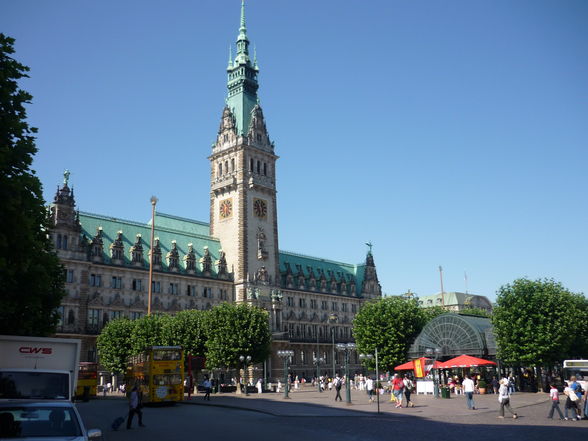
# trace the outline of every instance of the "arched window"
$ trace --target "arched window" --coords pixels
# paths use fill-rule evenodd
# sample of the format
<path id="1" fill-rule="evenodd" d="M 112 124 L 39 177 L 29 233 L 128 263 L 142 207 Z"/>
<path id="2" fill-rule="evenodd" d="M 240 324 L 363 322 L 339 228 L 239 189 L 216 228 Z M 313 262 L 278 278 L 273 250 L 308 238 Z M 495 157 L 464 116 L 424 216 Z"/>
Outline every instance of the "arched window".
<path id="1" fill-rule="evenodd" d="M 265 162 L 263 165 L 263 172 L 264 176 L 267 176 L 267 165 Z"/>
<path id="2" fill-rule="evenodd" d="M 222 176 L 222 163 L 219 163 L 218 166 L 218 175 L 221 176 Z"/>
<path id="3" fill-rule="evenodd" d="M 56 243 L 56 247 L 57 249 L 61 249 L 62 247 L 62 235 L 58 233 Z"/>
<path id="4" fill-rule="evenodd" d="M 249 171 L 252 172 L 253 172 L 254 166 L 254 162 L 253 158 L 250 158 Z"/>
<path id="5" fill-rule="evenodd" d="M 75 315 L 73 310 L 71 308 L 68 313 L 67 324 L 69 325 L 73 325 L 75 322 Z"/>
<path id="6" fill-rule="evenodd" d="M 228 163 L 229 165 L 228 161 L 225 161 L 225 172 L 228 173 L 229 173 L 229 167 Z"/>
<path id="7" fill-rule="evenodd" d="M 234 172 L 235 168 L 235 160 L 233 157 L 231 160 L 231 172 Z"/>
<path id="8" fill-rule="evenodd" d="M 257 173 L 260 174 L 261 166 L 261 165 L 260 161 L 257 161 Z"/>

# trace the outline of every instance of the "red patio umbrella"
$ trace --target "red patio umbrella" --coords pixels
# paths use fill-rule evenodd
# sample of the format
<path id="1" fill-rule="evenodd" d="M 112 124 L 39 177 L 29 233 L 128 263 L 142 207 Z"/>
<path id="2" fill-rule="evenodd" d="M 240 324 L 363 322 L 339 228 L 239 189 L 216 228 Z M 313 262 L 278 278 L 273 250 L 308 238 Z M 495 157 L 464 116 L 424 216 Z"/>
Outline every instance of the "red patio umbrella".
<path id="1" fill-rule="evenodd" d="M 413 370 L 414 368 L 414 361 L 410 361 L 395 367 L 394 370 L 399 370 L 397 371 L 406 370 Z M 441 368 L 442 363 L 439 361 L 435 361 L 432 367 L 433 369 Z"/>
<path id="2" fill-rule="evenodd" d="M 414 365 L 413 361 L 410 361 L 395 367 L 394 370 L 413 370 L 414 366 Z"/>
<path id="3" fill-rule="evenodd" d="M 496 363 L 492 361 L 470 356 L 465 354 L 454 358 L 442 363 L 440 367 L 442 369 L 456 368 L 461 367 L 490 366 L 496 366 Z"/>

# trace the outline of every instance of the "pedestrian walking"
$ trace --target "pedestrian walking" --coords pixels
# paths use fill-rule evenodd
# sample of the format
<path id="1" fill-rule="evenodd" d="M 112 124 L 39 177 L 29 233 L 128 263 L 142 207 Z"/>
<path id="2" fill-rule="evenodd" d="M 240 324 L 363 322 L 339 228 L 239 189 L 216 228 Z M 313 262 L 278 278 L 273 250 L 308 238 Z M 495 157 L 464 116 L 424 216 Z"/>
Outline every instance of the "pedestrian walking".
<path id="1" fill-rule="evenodd" d="M 561 409 L 559 407 L 560 402 L 559 401 L 559 392 L 557 388 L 557 387 L 552 384 L 551 383 L 550 388 L 551 407 L 547 418 L 553 418 L 554 411 L 557 410 L 561 420 L 565 419 L 564 418 L 564 414 L 563 416 Z"/>
<path id="2" fill-rule="evenodd" d="M 577 400 L 577 396 L 568 385 L 564 390 L 564 394 L 566 397 L 564 408 L 564 420 L 570 420 L 569 415 L 572 421 L 576 420 L 574 414 L 577 414 L 577 408 L 575 402 Z M 568 413 L 571 412 L 571 415 Z"/>
<path id="3" fill-rule="evenodd" d="M 414 384 L 410 378 L 408 374 L 405 374 L 403 381 L 404 387 L 404 393 L 406 400 L 406 406 L 409 407 L 414 407 L 414 403 L 412 403 L 411 398 L 411 394 L 414 387 Z"/>
<path id="4" fill-rule="evenodd" d="M 145 427 L 142 421 L 142 392 L 139 390 L 137 385 L 135 384 L 132 389 L 129 398 L 129 410 L 126 427 L 127 429 L 131 429 L 132 421 L 134 414 L 137 414 L 139 427 Z"/>
<path id="5" fill-rule="evenodd" d="M 475 386 L 473 381 L 468 374 L 462 382 L 463 391 L 466 397 L 466 401 L 468 409 L 475 410 L 475 403 L 473 398 L 474 390 Z"/>
<path id="6" fill-rule="evenodd" d="M 370 378 L 372 377 L 367 377 L 365 382 L 366 384 L 366 388 L 369 399 L 369 402 L 373 402 L 374 385 L 374 381 Z"/>
<path id="7" fill-rule="evenodd" d="M 515 379 L 513 375 L 511 373 L 508 378 L 508 384 L 509 392 L 511 395 L 515 393 Z"/>
<path id="8" fill-rule="evenodd" d="M 582 405 L 582 398 L 584 392 L 581 385 L 577 380 L 575 376 L 571 376 L 569 386 L 571 390 L 570 398 L 574 405 L 576 409 L 576 419 L 581 421 L 583 412 Z M 572 392 L 576 397 L 572 396 Z"/>
<path id="9" fill-rule="evenodd" d="M 212 387 L 212 384 L 209 378 L 206 376 L 203 382 L 203 386 L 205 390 L 205 393 L 204 400 L 206 400 L 210 401 L 210 395 Z"/>
<path id="10" fill-rule="evenodd" d="M 498 399 L 500 404 L 500 409 L 498 418 L 504 418 L 504 409 L 506 408 L 512 415 L 513 419 L 517 419 L 518 417 L 517 413 L 513 411 L 510 405 L 510 395 L 508 387 L 508 380 L 503 379 L 500 383 L 499 391 L 498 395 L 499 395 Z"/>
<path id="11" fill-rule="evenodd" d="M 334 380 L 334 385 L 336 392 L 335 402 L 338 398 L 341 402 L 342 400 L 341 393 L 340 395 L 342 385 L 342 381 L 338 374 L 337 374 Z"/>
<path id="12" fill-rule="evenodd" d="M 398 374 L 394 374 L 394 376 L 392 382 L 393 392 L 396 403 L 395 407 L 397 408 L 401 408 L 402 406 L 402 396 L 404 387 L 404 383 L 403 381 Z"/>
<path id="13" fill-rule="evenodd" d="M 263 379 L 259 378 L 256 384 L 256 389 L 257 387 L 258 394 L 262 394 L 262 380 Z"/>
<path id="14" fill-rule="evenodd" d="M 493 376 L 491 383 L 493 391 L 494 394 L 498 394 L 500 385 L 498 380 L 496 376 Z"/>

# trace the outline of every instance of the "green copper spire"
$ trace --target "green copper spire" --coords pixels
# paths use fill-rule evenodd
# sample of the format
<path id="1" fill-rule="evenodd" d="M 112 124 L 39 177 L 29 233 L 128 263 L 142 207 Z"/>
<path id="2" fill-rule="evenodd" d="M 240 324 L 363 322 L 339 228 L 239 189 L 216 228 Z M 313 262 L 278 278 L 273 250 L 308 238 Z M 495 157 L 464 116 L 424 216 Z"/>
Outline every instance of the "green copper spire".
<path id="1" fill-rule="evenodd" d="M 228 87 L 227 105 L 234 115 L 238 134 L 243 135 L 247 134 L 251 118 L 251 112 L 258 102 L 257 93 L 258 86 L 257 79 L 258 67 L 251 60 L 249 56 L 249 41 L 246 34 L 245 11 L 244 0 L 242 0 L 239 34 L 236 42 L 237 48 L 237 52 L 234 61 L 230 60 L 227 68 L 228 76 L 227 89 Z"/>
<path id="2" fill-rule="evenodd" d="M 244 0 L 242 0 L 241 11 L 241 18 L 240 23 L 239 34 L 237 40 L 237 54 L 236 61 L 239 62 L 249 63 L 250 62 L 248 49 L 249 41 L 246 34 L 245 13 L 245 9 Z"/>
<path id="3" fill-rule="evenodd" d="M 242 0 L 241 11 L 240 31 L 244 36 L 246 32 L 245 15 L 245 4 L 244 0 Z"/>

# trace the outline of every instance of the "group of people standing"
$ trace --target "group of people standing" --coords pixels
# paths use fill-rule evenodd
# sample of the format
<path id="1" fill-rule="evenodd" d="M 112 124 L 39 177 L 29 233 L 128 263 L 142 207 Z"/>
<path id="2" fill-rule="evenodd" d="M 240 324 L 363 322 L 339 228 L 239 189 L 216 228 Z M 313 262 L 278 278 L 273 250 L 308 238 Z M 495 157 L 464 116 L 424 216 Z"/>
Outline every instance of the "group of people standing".
<path id="1" fill-rule="evenodd" d="M 583 390 L 581 385 L 577 380 L 575 376 L 571 376 L 568 385 L 564 390 L 565 401 L 563 415 L 559 406 L 560 402 L 559 391 L 555 385 L 551 384 L 550 387 L 550 395 L 551 407 L 547 418 L 553 418 L 554 411 L 556 410 L 562 420 L 580 420 L 584 417 L 588 418 L 588 391 Z"/>

